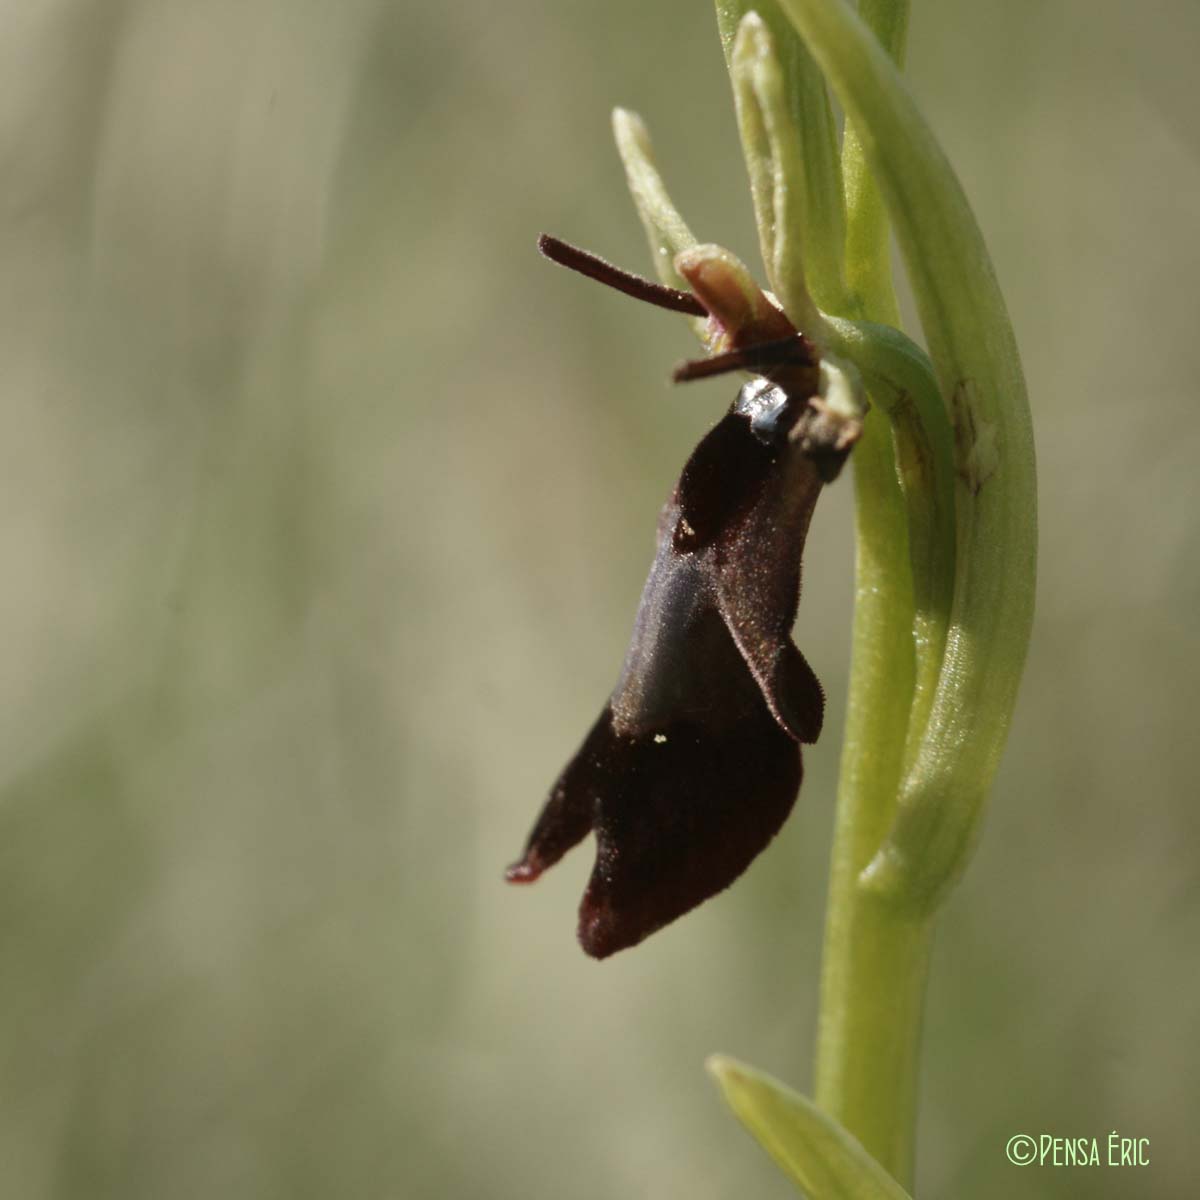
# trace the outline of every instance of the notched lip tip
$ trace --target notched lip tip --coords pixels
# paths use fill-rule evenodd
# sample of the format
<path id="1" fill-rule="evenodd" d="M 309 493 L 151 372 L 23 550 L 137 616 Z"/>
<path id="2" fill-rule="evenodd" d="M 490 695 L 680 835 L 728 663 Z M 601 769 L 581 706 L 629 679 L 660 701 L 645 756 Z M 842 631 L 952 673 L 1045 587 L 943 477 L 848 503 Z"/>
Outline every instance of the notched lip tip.
<path id="1" fill-rule="evenodd" d="M 506 882 L 516 884 L 526 884 L 534 882 L 541 875 L 541 870 L 523 859 L 508 866 L 504 872 L 504 878 Z"/>
<path id="2" fill-rule="evenodd" d="M 610 957 L 624 947 L 618 946 L 611 946 L 589 942 L 581 930 L 578 935 L 578 941 L 585 954 L 594 961 L 602 961 Z"/>
<path id="3" fill-rule="evenodd" d="M 581 915 L 576 932 L 578 943 L 589 958 L 600 961 L 640 944 L 653 930 L 623 931 L 614 927 L 611 921 L 607 921 L 594 914 Z"/>
<path id="4" fill-rule="evenodd" d="M 595 917 L 581 914 L 576 930 L 576 935 L 578 943 L 588 957 L 594 960 L 598 961 L 608 957 L 621 947 L 608 944 L 598 929 Z"/>

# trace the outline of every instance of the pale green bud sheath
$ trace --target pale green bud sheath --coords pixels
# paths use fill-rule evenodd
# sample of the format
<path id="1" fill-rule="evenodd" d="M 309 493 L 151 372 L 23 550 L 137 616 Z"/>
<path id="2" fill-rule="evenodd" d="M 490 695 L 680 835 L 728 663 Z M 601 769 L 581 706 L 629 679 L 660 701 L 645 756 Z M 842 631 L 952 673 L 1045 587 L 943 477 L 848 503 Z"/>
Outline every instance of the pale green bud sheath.
<path id="1" fill-rule="evenodd" d="M 721 41 L 732 80 L 747 170 L 750 175 L 763 256 L 771 283 L 787 308 L 788 301 L 782 279 L 801 278 L 816 305 L 826 312 L 844 313 L 846 289 L 843 262 L 845 218 L 837 133 L 825 83 L 814 61 L 775 0 L 718 0 L 716 10 Z"/>

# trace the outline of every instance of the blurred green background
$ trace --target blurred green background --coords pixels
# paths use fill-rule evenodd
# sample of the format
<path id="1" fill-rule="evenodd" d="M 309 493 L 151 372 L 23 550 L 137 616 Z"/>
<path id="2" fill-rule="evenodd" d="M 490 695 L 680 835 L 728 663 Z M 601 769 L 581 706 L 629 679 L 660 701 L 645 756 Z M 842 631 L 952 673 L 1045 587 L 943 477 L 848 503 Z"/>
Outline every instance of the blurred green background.
<path id="1" fill-rule="evenodd" d="M 732 397 L 730 381 L 670 390 L 668 368 L 693 348 L 685 327 L 539 262 L 533 238 L 547 228 L 640 270 L 647 257 L 607 129 L 611 105 L 629 104 L 649 120 L 667 178 L 695 231 L 757 261 L 747 194 L 711 8 L 685 0 L 431 5 L 309 0 L 44 0 L 0 13 L 0 395 L 3 399 L 0 795 L 0 1196 L 39 1198 L 787 1196 L 791 1189 L 723 1110 L 700 1064 L 711 1050 L 733 1053 L 808 1089 L 826 866 L 846 674 L 852 555 L 849 481 L 832 488 L 816 516 L 797 637 L 831 694 L 831 715 L 789 827 L 736 888 L 633 952 L 597 966 L 573 944 L 574 909 L 591 861 L 581 848 L 532 890 L 505 889 L 499 877 L 615 679 L 652 546 L 655 513 L 690 447 Z M 1178 1198 L 1197 1177 L 1194 1104 L 1200 1092 L 1196 766 L 1198 544 L 1200 175 L 1200 10 L 1192 0 L 1138 6 L 1092 0 L 916 1 L 911 38 L 911 82 L 977 206 L 1023 347 L 1039 440 L 1043 533 L 1038 618 L 1022 700 L 979 854 L 941 922 L 929 992 L 920 1154 L 921 1196 Z M 1003 1146 L 1014 1132 L 1105 1138 L 1111 1130 L 1150 1139 L 1150 1168 L 1010 1167 Z"/>

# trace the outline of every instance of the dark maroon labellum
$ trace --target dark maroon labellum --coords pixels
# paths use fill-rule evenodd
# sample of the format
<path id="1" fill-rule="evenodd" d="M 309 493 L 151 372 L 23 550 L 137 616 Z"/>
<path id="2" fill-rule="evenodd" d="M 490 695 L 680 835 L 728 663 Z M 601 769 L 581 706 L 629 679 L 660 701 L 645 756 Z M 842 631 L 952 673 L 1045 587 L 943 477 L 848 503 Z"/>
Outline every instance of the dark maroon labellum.
<path id="1" fill-rule="evenodd" d="M 789 635 L 798 609 L 803 542 L 822 485 L 844 458 L 848 442 L 835 452 L 815 453 L 811 431 L 820 424 L 816 355 L 798 334 L 788 347 L 776 342 L 732 351 L 729 370 L 744 367 L 765 372 L 742 388 L 732 408 L 696 447 L 659 518 L 657 553 L 638 607 L 632 640 L 615 690 L 580 748 L 553 787 L 520 861 L 506 871 L 510 882 L 532 882 L 589 832 L 595 832 L 598 855 L 580 908 L 579 939 L 586 953 L 600 959 L 636 943 L 732 883 L 773 838 L 792 808 L 802 776 L 800 743 L 815 741 L 823 724 L 823 689 Z M 703 374 L 710 359 L 683 369 L 681 375 Z M 589 273 L 602 278 L 605 265 L 589 259 Z"/>

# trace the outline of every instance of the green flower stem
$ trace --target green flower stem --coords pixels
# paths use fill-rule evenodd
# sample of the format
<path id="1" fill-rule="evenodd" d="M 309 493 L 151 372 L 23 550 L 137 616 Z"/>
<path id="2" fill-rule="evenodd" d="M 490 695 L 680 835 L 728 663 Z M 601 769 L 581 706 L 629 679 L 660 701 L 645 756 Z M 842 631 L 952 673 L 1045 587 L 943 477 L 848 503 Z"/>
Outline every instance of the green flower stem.
<path id="1" fill-rule="evenodd" d="M 927 730 L 946 643 L 954 577 L 954 510 L 951 429 L 930 364 L 918 347 L 893 328 L 834 319 L 829 321 L 829 349 L 853 361 L 891 428 L 875 417 L 855 452 L 857 547 L 855 613 L 849 707 L 837 807 L 818 1024 L 816 1096 L 821 1107 L 856 1136 L 879 1163 L 901 1183 L 912 1186 L 919 1041 L 932 931 L 930 921 L 889 903 L 863 888 L 859 880 L 894 820 L 897 794 Z"/>
<path id="2" fill-rule="evenodd" d="M 856 501 L 856 586 L 849 699 L 836 810 L 818 1018 L 815 1094 L 818 1105 L 848 1129 L 878 1162 L 903 1185 L 911 1184 L 916 1103 L 916 1059 L 929 944 L 929 929 L 863 889 L 857 880 L 890 828 L 905 761 L 905 749 L 914 684 L 914 610 L 905 507 L 897 477 L 890 429 L 878 410 L 871 411 L 854 454 Z"/>

